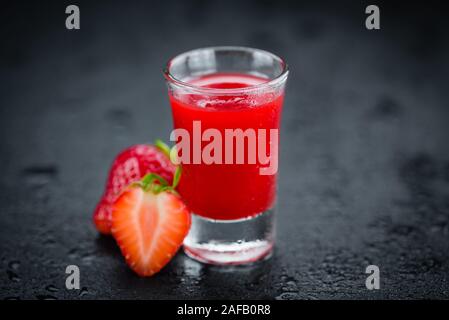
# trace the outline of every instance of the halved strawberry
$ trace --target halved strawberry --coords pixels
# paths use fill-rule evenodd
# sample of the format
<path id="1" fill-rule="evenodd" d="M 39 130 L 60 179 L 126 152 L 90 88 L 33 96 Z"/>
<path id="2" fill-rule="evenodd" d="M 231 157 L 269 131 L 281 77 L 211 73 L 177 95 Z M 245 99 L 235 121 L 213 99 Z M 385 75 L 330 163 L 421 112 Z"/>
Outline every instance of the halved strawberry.
<path id="1" fill-rule="evenodd" d="M 122 193 L 112 207 L 112 234 L 116 240 L 129 267 L 141 276 L 150 276 L 158 272 L 168 263 L 178 250 L 189 230 L 191 221 L 189 210 L 173 189 L 179 180 L 179 174 L 175 174 L 173 186 L 169 186 L 166 180 L 155 174 L 148 174 L 140 182 L 132 184 L 129 188 Z"/>
<path id="2" fill-rule="evenodd" d="M 159 140 L 157 140 L 155 146 L 143 144 L 131 146 L 121 152 L 115 159 L 110 169 L 104 193 L 97 206 L 94 212 L 93 217 L 96 228 L 101 233 L 106 234 L 110 234 L 111 222 L 111 208 L 113 204 L 124 189 L 133 182 L 137 181 L 148 173 L 155 173 L 161 176 L 171 183 L 176 167 L 171 162 L 169 158 L 169 147 Z"/>

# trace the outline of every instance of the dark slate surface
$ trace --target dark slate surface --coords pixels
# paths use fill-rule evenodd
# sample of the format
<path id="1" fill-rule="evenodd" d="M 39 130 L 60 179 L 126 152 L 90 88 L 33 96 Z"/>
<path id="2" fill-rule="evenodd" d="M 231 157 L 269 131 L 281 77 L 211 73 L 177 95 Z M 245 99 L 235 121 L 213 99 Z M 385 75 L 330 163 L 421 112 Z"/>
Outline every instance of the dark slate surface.
<path id="1" fill-rule="evenodd" d="M 318 4 L 258 1 L 198 1 L 142 3 L 137 2 L 75 1 L 81 7 L 81 31 L 65 30 L 65 1 L 21 3 L 2 5 L 1 16 L 0 82 L 0 168 L 0 298 L 43 299 L 142 298 L 259 298 L 300 299 L 445 298 L 449 297 L 449 62 L 448 21 L 444 10 L 436 4 L 381 6 L 381 31 L 367 31 L 364 27 L 364 5 L 358 1 Z M 157 137 L 168 139 L 172 119 L 160 68 L 169 57 L 188 49 L 210 45 L 243 45 L 260 47 L 285 56 L 291 68 L 283 121 L 277 246 L 273 258 L 252 266 L 228 268 L 206 266 L 191 260 L 181 253 L 159 274 L 149 279 L 138 279 L 125 265 L 112 238 L 98 236 L 91 222 L 91 213 L 102 191 L 109 164 L 121 149 L 131 144 L 153 141 Z M 82 291 L 65 290 L 65 268 L 69 263 L 80 266 Z M 381 290 L 369 292 L 365 287 L 365 266 L 377 264 L 381 271 Z"/>

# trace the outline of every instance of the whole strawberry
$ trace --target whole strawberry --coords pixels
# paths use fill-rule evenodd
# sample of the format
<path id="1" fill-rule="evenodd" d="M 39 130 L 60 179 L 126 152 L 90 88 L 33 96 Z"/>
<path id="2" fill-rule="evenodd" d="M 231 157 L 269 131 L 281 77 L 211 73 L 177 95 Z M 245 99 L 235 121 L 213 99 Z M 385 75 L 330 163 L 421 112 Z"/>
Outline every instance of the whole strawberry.
<path id="1" fill-rule="evenodd" d="M 98 231 L 103 234 L 111 234 L 112 206 L 117 199 L 127 186 L 134 182 L 138 181 L 148 173 L 154 173 L 164 178 L 168 183 L 172 183 L 176 167 L 169 159 L 169 147 L 162 142 L 158 140 L 156 146 L 143 144 L 135 145 L 123 150 L 114 160 L 107 179 L 105 191 L 96 208 L 93 215 L 93 220 Z"/>

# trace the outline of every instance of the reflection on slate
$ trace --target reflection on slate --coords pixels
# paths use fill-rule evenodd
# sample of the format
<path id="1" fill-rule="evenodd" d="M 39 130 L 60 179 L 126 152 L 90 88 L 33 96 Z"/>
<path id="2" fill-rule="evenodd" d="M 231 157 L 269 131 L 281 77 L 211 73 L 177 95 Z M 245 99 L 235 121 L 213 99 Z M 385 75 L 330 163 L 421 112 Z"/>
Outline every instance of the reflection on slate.
<path id="1" fill-rule="evenodd" d="M 0 299 L 182 298 L 271 298 L 281 299 L 398 298 L 448 298 L 449 264 L 449 81 L 449 22 L 443 10 L 432 3 L 427 7 L 381 5 L 381 31 L 366 31 L 364 24 L 366 5 L 357 1 L 295 3 L 280 1 L 163 1 L 157 6 L 142 2 L 77 1 L 81 11 L 81 31 L 65 30 L 65 2 L 22 2 L 2 5 L 1 15 L 0 160 Z M 102 191 L 108 168 L 115 154 L 128 145 L 168 138 L 171 127 L 171 116 L 161 67 L 169 57 L 189 49 L 211 45 L 245 45 L 266 49 L 286 57 L 291 70 L 284 110 L 282 132 L 277 245 L 272 259 L 251 266 L 224 268 L 203 265 L 189 259 L 181 252 L 160 274 L 148 279 L 139 279 L 126 266 L 113 240 L 97 234 L 91 221 L 91 213 Z M 77 264 L 81 271 L 81 290 L 65 290 L 65 266 Z M 381 289 L 369 291 L 365 287 L 365 268 L 371 264 L 379 265 L 381 273 Z"/>

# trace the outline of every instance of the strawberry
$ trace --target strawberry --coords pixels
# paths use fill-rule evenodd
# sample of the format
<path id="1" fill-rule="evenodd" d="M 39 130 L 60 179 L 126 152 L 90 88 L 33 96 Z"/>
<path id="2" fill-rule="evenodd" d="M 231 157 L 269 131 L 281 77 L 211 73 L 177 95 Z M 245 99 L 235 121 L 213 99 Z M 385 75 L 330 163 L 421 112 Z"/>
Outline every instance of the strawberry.
<path id="1" fill-rule="evenodd" d="M 168 263 L 178 250 L 189 230 L 191 221 L 189 211 L 174 189 L 179 180 L 180 169 L 177 169 L 174 179 L 173 186 L 169 186 L 166 180 L 155 174 L 148 174 L 139 182 L 133 184 L 121 194 L 113 205 L 112 212 L 112 234 L 120 248 L 128 266 L 140 276 L 150 276 L 158 272 Z"/>
<path id="2" fill-rule="evenodd" d="M 140 179 L 148 173 L 156 173 L 170 182 L 172 181 L 176 166 L 172 164 L 169 158 L 169 147 L 159 140 L 157 140 L 155 146 L 143 144 L 132 146 L 122 151 L 115 159 L 109 172 L 104 193 L 97 206 L 94 212 L 93 217 L 96 228 L 101 233 L 106 234 L 110 234 L 111 222 L 111 207 L 123 190 L 130 184 Z"/>

